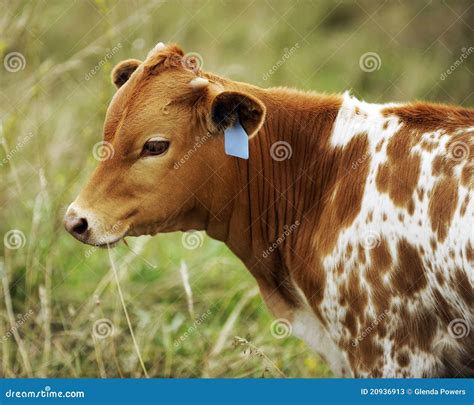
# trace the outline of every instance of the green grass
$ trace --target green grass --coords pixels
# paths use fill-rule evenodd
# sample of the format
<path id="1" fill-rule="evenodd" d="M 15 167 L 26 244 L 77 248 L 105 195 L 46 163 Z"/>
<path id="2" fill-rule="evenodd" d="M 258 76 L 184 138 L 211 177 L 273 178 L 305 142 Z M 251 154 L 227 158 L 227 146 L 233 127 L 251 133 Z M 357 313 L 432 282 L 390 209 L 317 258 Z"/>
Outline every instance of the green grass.
<path id="1" fill-rule="evenodd" d="M 5 1 L 0 4 L 5 13 L 0 18 L 0 53 L 3 62 L 10 52 L 19 52 L 25 57 L 25 68 L 13 73 L 0 66 L 0 236 L 17 229 L 25 235 L 24 246 L 13 250 L 4 245 L 0 251 L 0 376 L 100 377 L 143 376 L 105 250 L 94 250 L 75 241 L 62 229 L 62 216 L 96 164 L 91 147 L 100 140 L 105 111 L 114 89 L 109 80 L 110 69 L 120 60 L 132 57 L 143 58 L 156 41 L 177 42 L 187 51 L 199 52 L 204 62 L 204 69 L 265 87 L 279 85 L 336 93 L 349 89 L 359 97 L 372 102 L 401 101 L 419 98 L 465 105 L 473 105 L 473 55 L 444 80 L 439 78 L 472 43 L 472 9 L 469 1 L 447 5 L 435 2 L 391 2 L 247 1 L 80 1 L 72 2 L 55 1 L 47 2 Z M 293 338 L 276 339 L 271 333 L 272 318 L 255 290 L 256 284 L 240 262 L 222 244 L 205 237 L 201 246 L 193 250 L 184 248 L 180 233 L 127 240 L 134 253 L 121 244 L 113 252 L 126 302 L 143 361 L 151 377 L 279 377 L 330 377 L 327 366 L 301 342 Z M 360 56 L 367 52 L 377 52 L 382 64 L 371 74 L 359 68 Z M 190 312 L 180 272 L 181 260 L 187 264 L 193 296 L 194 319 Z M 114 332 L 102 340 L 93 334 L 94 324 L 101 319 L 110 320 Z M 266 80 L 262 77 L 297 43 L 297 50 Z M 100 63 L 100 69 L 87 80 L 86 75 Z M 175 345 L 175 341 L 188 331 L 188 335 Z M 203 321 L 193 329 L 195 319 Z M 109 53 L 120 44 L 118 52 Z"/>

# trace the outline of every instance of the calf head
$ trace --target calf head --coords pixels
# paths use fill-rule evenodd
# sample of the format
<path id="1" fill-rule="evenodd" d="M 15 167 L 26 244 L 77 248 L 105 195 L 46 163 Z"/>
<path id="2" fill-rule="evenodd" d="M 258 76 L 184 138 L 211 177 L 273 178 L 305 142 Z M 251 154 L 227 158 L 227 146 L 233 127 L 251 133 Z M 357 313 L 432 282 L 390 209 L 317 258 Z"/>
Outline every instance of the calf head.
<path id="1" fill-rule="evenodd" d="M 135 236 L 180 230 L 205 229 L 211 207 L 225 201 L 227 187 L 231 185 L 236 158 L 224 154 L 223 135 L 224 129 L 239 120 L 249 136 L 255 135 L 262 124 L 265 113 L 264 105 L 237 84 L 200 70 L 194 58 L 187 57 L 176 45 L 166 46 L 160 43 L 148 55 L 144 62 L 132 59 L 119 63 L 112 72 L 112 80 L 118 89 L 108 108 L 104 126 L 103 142 L 108 151 L 107 158 L 101 160 L 86 185 L 66 212 L 64 223 L 67 230 L 82 242 L 95 245 L 111 245 L 128 235 Z"/>

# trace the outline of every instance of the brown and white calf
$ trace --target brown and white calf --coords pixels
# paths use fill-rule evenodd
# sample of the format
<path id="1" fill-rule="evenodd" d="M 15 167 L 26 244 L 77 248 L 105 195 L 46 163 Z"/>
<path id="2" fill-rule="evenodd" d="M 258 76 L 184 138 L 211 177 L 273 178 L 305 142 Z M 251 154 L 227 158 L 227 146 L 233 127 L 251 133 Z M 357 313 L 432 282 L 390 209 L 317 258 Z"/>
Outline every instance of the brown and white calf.
<path id="1" fill-rule="evenodd" d="M 472 376 L 474 367 L 473 311 L 474 221 L 474 110 L 427 103 L 377 105 L 360 101 L 349 95 L 326 95 L 283 88 L 264 89 L 203 72 L 176 46 L 157 45 L 143 62 L 134 59 L 121 62 L 111 74 L 118 89 L 108 109 L 104 129 L 104 139 L 115 151 L 111 158 L 100 162 L 87 185 L 69 208 L 64 220 L 67 230 L 83 243 L 104 245 L 113 244 L 124 237 L 175 231 L 204 230 L 212 237 L 226 243 L 255 277 L 264 299 L 274 316 L 291 321 L 293 333 L 303 339 L 326 359 L 336 376 L 399 377 Z M 224 154 L 223 131 L 239 121 L 250 138 L 250 159 L 246 160 Z"/>

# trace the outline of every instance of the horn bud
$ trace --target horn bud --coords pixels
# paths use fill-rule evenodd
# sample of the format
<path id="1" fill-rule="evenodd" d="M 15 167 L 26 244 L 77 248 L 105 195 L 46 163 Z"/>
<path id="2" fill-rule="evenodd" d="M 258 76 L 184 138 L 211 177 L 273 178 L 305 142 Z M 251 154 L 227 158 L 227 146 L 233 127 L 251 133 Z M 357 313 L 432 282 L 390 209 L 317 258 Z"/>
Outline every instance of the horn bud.
<path id="1" fill-rule="evenodd" d="M 193 90 L 199 90 L 204 88 L 208 86 L 209 84 L 209 80 L 205 78 L 199 77 L 194 79 L 193 78 L 190 82 L 190 85 Z"/>
<path id="2" fill-rule="evenodd" d="M 153 50 L 156 52 L 162 51 L 166 46 L 163 42 L 160 42 L 156 44 Z"/>
<path id="3" fill-rule="evenodd" d="M 149 51 L 147 57 L 148 58 L 153 55 L 161 51 L 166 48 L 166 45 L 162 42 L 158 42 L 154 47 L 154 48 Z"/>

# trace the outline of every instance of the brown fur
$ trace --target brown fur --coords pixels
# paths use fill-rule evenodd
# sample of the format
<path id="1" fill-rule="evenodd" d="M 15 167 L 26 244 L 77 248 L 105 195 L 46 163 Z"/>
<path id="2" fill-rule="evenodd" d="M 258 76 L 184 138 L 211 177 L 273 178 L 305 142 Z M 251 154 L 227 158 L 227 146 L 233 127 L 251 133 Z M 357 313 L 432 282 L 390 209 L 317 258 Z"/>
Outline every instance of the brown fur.
<path id="1" fill-rule="evenodd" d="M 332 153 L 331 162 L 337 169 L 331 174 L 334 184 L 331 188 L 332 192 L 328 193 L 324 211 L 322 215 L 320 228 L 322 231 L 318 249 L 322 253 L 330 253 L 333 249 L 340 231 L 351 224 L 356 217 L 360 210 L 365 187 L 365 183 L 367 176 L 370 163 L 370 158 L 366 158 L 354 169 L 350 166 L 356 161 L 366 154 L 368 146 L 367 134 L 363 133 L 354 137 L 346 147 L 338 149 Z"/>
<path id="2" fill-rule="evenodd" d="M 392 137 L 387 146 L 387 152 L 388 162 L 379 167 L 376 179 L 378 189 L 382 192 L 387 192 L 396 205 L 407 208 L 412 214 L 412 209 L 410 209 L 414 191 L 417 184 L 420 172 L 420 157 L 417 153 L 412 153 L 411 149 L 415 144 L 417 137 L 412 131 L 410 127 L 404 126 Z"/>
<path id="3" fill-rule="evenodd" d="M 474 109 L 456 107 L 447 105 L 422 102 L 416 102 L 405 105 L 385 108 L 383 112 L 386 116 L 394 115 L 401 118 L 404 123 L 410 127 L 423 130 L 427 132 L 442 129 L 449 133 L 456 131 L 456 130 L 472 126 L 474 119 Z"/>
<path id="4" fill-rule="evenodd" d="M 438 241 L 443 242 L 446 237 L 453 215 L 457 206 L 458 198 L 458 184 L 452 177 L 444 176 L 436 183 L 430 199 L 429 211 L 429 215 L 431 222 L 433 231 L 437 231 Z"/>

